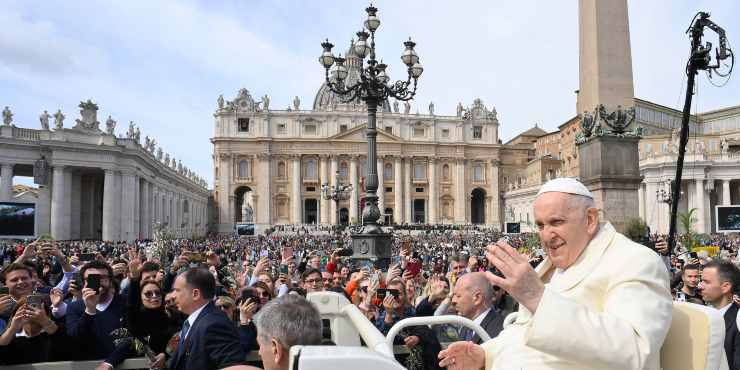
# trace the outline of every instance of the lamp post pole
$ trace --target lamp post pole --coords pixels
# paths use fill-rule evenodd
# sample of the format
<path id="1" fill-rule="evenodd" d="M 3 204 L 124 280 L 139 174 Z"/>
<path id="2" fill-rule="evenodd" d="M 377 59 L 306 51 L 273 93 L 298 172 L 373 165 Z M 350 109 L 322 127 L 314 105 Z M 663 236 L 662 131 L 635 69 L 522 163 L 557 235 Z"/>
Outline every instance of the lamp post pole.
<path id="1" fill-rule="evenodd" d="M 416 44 L 410 39 L 404 43 L 405 48 L 400 58 L 407 68 L 407 79 L 388 84 L 390 79 L 386 72 L 387 65 L 376 60 L 374 35 L 380 24 L 377 14 L 378 9 L 371 5 L 366 9 L 367 15 L 363 30 L 357 33 L 358 41 L 352 45 L 352 51 L 363 61 L 367 56 L 366 65 L 360 64 L 359 79 L 351 85 L 345 83 L 348 73 L 344 58 L 334 56 L 331 51 L 334 45 L 327 40 L 321 44 L 323 51 L 318 61 L 325 69 L 326 85 L 346 103 L 359 98 L 367 104 L 368 118 L 366 134 L 368 141 L 364 209 L 362 213 L 362 226 L 359 232 L 352 234 L 353 242 L 353 259 L 373 262 L 377 268 L 386 269 L 390 261 L 390 234 L 384 232 L 378 224 L 381 214 L 379 209 L 377 192 L 379 184 L 377 170 L 377 132 L 376 128 L 377 108 L 390 97 L 403 101 L 412 100 L 416 92 L 417 82 L 423 71 L 419 58 L 414 49 Z"/>
<path id="2" fill-rule="evenodd" d="M 335 214 L 337 222 L 337 226 L 341 224 L 340 219 L 339 205 L 339 201 L 346 200 L 350 198 L 351 191 L 353 190 L 352 184 L 339 184 L 339 170 L 335 174 L 335 185 L 329 186 L 328 182 L 321 185 L 322 192 L 323 199 L 334 201 L 336 210 Z"/>

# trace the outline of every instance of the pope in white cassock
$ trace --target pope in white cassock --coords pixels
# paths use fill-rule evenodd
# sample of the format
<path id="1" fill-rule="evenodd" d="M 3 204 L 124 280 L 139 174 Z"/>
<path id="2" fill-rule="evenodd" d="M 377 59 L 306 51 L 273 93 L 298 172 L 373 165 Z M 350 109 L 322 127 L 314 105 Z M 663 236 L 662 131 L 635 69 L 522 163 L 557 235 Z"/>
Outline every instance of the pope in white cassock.
<path id="1" fill-rule="evenodd" d="M 440 366 L 455 370 L 480 369 L 596 369 L 605 370 L 660 369 L 660 351 L 670 326 L 672 317 L 672 300 L 669 288 L 669 275 L 664 263 L 655 252 L 616 232 L 610 223 L 600 223 L 593 195 L 576 179 L 558 178 L 543 185 L 534 202 L 535 223 L 547 258 L 534 270 L 526 258 L 502 240 L 488 247 L 487 258 L 503 274 L 503 278 L 487 272 L 490 282 L 504 289 L 521 304 L 515 322 L 503 330 L 498 337 L 479 345 L 468 342 L 456 342 L 440 354 Z"/>

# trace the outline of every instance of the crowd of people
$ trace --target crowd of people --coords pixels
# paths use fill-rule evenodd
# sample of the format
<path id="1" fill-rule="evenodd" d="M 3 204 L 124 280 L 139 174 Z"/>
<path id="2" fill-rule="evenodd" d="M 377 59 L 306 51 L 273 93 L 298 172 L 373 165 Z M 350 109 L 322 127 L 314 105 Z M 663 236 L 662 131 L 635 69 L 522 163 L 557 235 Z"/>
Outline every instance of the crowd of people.
<path id="1" fill-rule="evenodd" d="M 471 228 L 432 228 L 411 235 L 404 229 L 393 231 L 393 261 L 386 271 L 354 264 L 351 258 L 343 256 L 342 250 L 350 245 L 350 232 L 282 228 L 281 233 L 255 236 L 213 236 L 203 239 L 141 240 L 133 243 L 93 241 L 0 241 L 0 258 L 3 262 L 0 291 L 0 365 L 53 361 L 100 360 L 98 369 L 113 369 L 127 358 L 148 357 L 151 369 L 217 368 L 244 365 L 247 353 L 258 350 L 264 368 L 287 368 L 287 350 L 294 344 L 324 344 L 317 310 L 301 297 L 316 291 L 332 291 L 345 295 L 384 334 L 401 319 L 414 316 L 459 315 L 478 323 L 492 338 L 502 333 L 505 316 L 519 310 L 520 303 L 504 284 L 493 284 L 489 271 L 502 276 L 491 255 L 491 246 L 501 239 L 520 252 L 532 269 L 544 258 L 543 248 L 528 248 L 537 234 L 508 235 Z M 656 238 L 655 252 L 663 256 L 670 275 L 673 299 L 709 305 L 736 316 L 737 256 L 738 239 L 719 235 L 711 237 L 721 250 L 723 259 L 688 253 L 679 247 L 670 258 L 663 238 Z M 409 349 L 399 360 L 409 369 L 438 369 L 441 344 L 461 341 L 480 344 L 482 339 L 469 329 L 448 325 L 406 327 L 393 342 Z M 740 349 L 726 348 L 731 369 L 740 367 Z M 275 323 L 274 316 L 304 317 L 299 325 Z M 262 332 L 278 332 L 290 337 L 277 342 Z"/>

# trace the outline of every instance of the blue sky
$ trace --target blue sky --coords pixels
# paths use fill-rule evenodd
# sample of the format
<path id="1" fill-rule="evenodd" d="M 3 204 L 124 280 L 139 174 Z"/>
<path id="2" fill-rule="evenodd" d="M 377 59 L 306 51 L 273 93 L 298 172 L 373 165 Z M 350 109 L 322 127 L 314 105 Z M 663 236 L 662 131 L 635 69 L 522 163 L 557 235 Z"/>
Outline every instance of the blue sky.
<path id="1" fill-rule="evenodd" d="M 170 0 L 84 1 L 3 1 L 0 17 L 0 106 L 11 106 L 17 126 L 39 128 L 38 115 L 45 109 L 51 112 L 61 109 L 67 116 L 67 126 L 77 118 L 79 101 L 91 98 L 100 105 L 99 120 L 111 115 L 119 122 L 117 132 L 124 132 L 130 120 L 140 125 L 143 135 L 151 135 L 170 153 L 212 183 L 212 159 L 213 113 L 219 93 L 230 99 L 244 86 L 256 97 L 269 94 L 273 109 L 285 109 L 297 94 L 305 107 L 311 105 L 324 73 L 317 61 L 321 41 L 328 37 L 342 53 L 364 20 L 366 1 L 174 1 Z M 575 114 L 575 91 L 578 87 L 578 52 L 577 1 L 429 1 L 375 1 L 382 24 L 377 36 L 378 55 L 388 63 L 391 77 L 400 78 L 404 67 L 399 60 L 403 41 L 412 36 L 425 69 L 412 110 L 424 111 L 431 100 L 438 114 L 454 114 L 458 100 L 469 106 L 476 97 L 498 110 L 502 139 L 508 139 L 537 123 L 550 132 Z M 683 71 L 689 46 L 684 30 L 697 10 L 711 11 L 714 20 L 726 28 L 730 41 L 740 46 L 740 2 L 730 0 L 703 1 L 635 0 L 629 2 L 635 96 L 678 109 L 683 104 Z M 714 88 L 701 76 L 696 109 L 703 111 L 740 104 L 740 76 L 734 76 L 724 88 Z"/>

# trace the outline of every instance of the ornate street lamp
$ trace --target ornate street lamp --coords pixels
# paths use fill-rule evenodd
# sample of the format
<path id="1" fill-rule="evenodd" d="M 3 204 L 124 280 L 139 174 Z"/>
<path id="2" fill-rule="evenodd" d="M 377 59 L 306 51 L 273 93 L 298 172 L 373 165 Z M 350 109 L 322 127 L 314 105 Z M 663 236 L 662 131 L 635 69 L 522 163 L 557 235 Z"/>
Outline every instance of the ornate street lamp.
<path id="1" fill-rule="evenodd" d="M 323 51 L 318 61 L 325 69 L 326 84 L 344 103 L 359 98 L 367 104 L 368 118 L 366 134 L 368 141 L 367 164 L 373 164 L 377 162 L 376 147 L 376 119 L 377 107 L 390 97 L 403 101 L 412 100 L 416 92 L 417 82 L 424 70 L 414 49 L 416 44 L 410 39 L 404 43 L 405 48 L 400 58 L 407 68 L 407 79 L 389 83 L 390 79 L 386 71 L 387 66 L 376 59 L 374 35 L 381 23 L 377 14 L 378 9 L 371 5 L 366 9 L 367 15 L 363 30 L 357 33 L 358 40 L 352 45 L 352 51 L 367 64 L 359 67 L 359 79 L 352 85 L 344 84 L 349 72 L 344 58 L 334 56 L 331 50 L 334 45 L 327 40 L 321 44 Z M 376 165 L 367 165 L 365 204 L 362 216 L 363 225 L 359 232 L 352 235 L 353 241 L 354 259 L 370 261 L 380 268 L 386 268 L 390 260 L 390 234 L 384 232 L 377 223 L 382 214 L 378 208 L 378 197 L 376 193 L 379 185 Z"/>
<path id="2" fill-rule="evenodd" d="M 321 189 L 323 198 L 327 200 L 333 200 L 336 204 L 336 215 L 337 223 L 340 224 L 339 211 L 339 203 L 340 201 L 349 199 L 351 197 L 351 193 L 353 189 L 352 184 L 343 184 L 339 183 L 339 170 L 335 174 L 335 185 L 330 186 L 326 183 L 322 184 Z"/>

